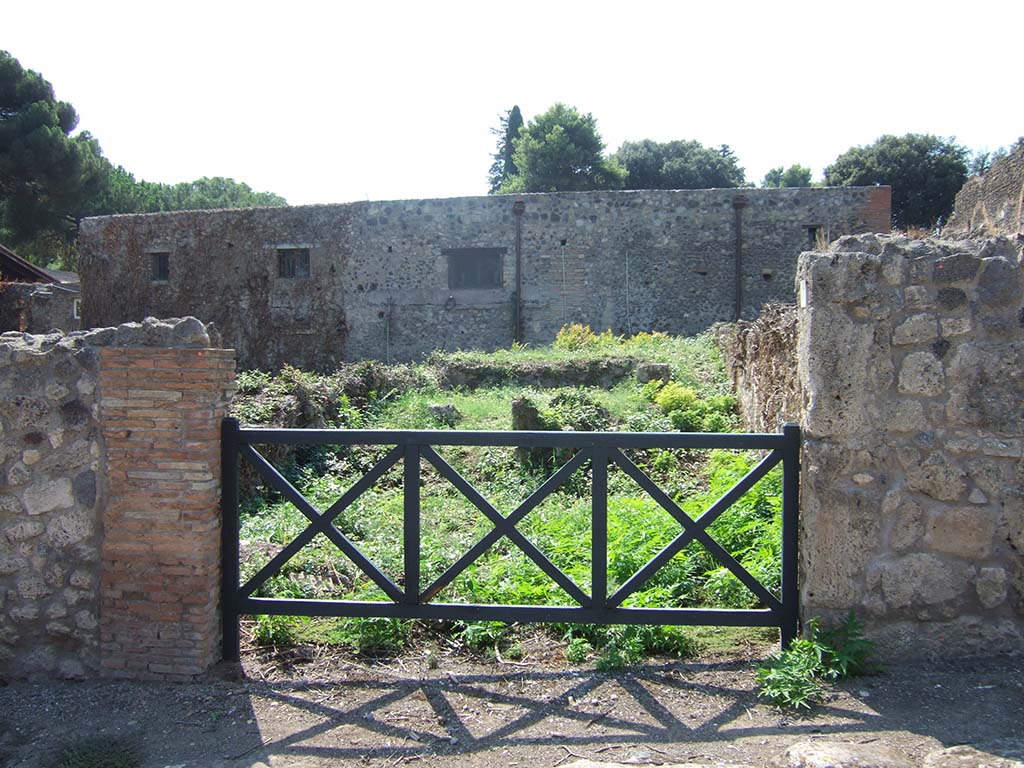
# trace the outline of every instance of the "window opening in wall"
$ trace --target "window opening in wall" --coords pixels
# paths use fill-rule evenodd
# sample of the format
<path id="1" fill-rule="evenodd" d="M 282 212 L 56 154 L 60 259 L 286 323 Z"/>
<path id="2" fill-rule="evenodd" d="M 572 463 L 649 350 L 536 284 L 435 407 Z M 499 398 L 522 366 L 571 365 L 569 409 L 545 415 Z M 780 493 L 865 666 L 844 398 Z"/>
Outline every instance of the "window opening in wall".
<path id="1" fill-rule="evenodd" d="M 309 248 L 277 248 L 278 266 L 278 277 L 286 279 L 303 278 L 310 278 Z"/>
<path id="2" fill-rule="evenodd" d="M 771 281 L 774 277 L 772 270 L 763 270 L 761 274 L 763 281 Z"/>
<path id="3" fill-rule="evenodd" d="M 151 279 L 155 282 L 163 282 L 169 280 L 169 262 L 170 252 L 151 252 Z"/>
<path id="4" fill-rule="evenodd" d="M 807 229 L 808 245 L 808 249 L 813 250 L 815 249 L 817 245 L 818 235 L 820 230 L 820 226 L 808 226 Z"/>
<path id="5" fill-rule="evenodd" d="M 457 248 L 441 250 L 448 260 L 448 279 L 449 289 L 493 289 L 502 287 L 502 258 L 507 248 Z"/>
<path id="6" fill-rule="evenodd" d="M 81 299 L 74 299 L 72 309 L 73 315 L 73 319 L 80 320 L 81 318 Z"/>

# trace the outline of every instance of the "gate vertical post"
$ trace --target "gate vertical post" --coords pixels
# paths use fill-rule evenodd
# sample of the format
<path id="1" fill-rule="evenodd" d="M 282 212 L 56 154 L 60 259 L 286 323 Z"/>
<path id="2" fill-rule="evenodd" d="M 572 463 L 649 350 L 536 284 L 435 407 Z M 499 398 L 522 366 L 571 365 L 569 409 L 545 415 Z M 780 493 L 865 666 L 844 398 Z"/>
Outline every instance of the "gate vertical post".
<path id="1" fill-rule="evenodd" d="M 420 446 L 410 443 L 405 446 L 404 455 L 404 509 L 403 532 L 405 603 L 409 605 L 419 604 L 420 584 Z"/>
<path id="2" fill-rule="evenodd" d="M 799 622 L 798 553 L 798 524 L 801 430 L 796 423 L 785 423 L 783 430 L 785 445 L 783 452 L 783 462 L 784 474 L 783 481 L 782 536 L 782 581 L 781 585 L 783 612 L 781 627 L 781 642 L 784 649 L 796 638 Z"/>
<path id="3" fill-rule="evenodd" d="M 591 451 L 592 474 L 592 539 L 591 608 L 602 609 L 606 607 L 607 599 L 607 503 L 608 487 L 607 483 L 608 453 L 606 448 L 596 447 Z"/>
<path id="4" fill-rule="evenodd" d="M 239 661 L 240 647 L 237 598 L 239 583 L 239 528 L 238 491 L 239 422 L 233 418 L 226 418 L 222 421 L 221 498 L 222 521 L 221 538 L 222 584 L 221 589 L 222 658 L 227 661 Z"/>

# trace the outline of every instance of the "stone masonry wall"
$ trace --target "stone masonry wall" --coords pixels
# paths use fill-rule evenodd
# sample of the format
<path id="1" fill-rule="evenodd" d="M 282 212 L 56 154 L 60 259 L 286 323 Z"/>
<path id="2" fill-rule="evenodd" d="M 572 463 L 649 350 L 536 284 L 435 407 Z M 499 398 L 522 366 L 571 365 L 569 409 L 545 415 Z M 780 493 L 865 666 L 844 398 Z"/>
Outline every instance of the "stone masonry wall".
<path id="1" fill-rule="evenodd" d="M 1019 650 L 1024 642 L 1024 406 L 1024 282 L 1019 245 L 1010 240 L 916 241 L 901 237 L 865 235 L 840 239 L 829 253 L 803 253 L 798 270 L 800 379 L 808 400 L 802 421 L 805 431 L 802 480 L 801 589 L 804 615 L 840 618 L 852 609 L 868 619 L 869 631 L 885 656 L 953 655 Z"/>
<path id="2" fill-rule="evenodd" d="M 182 320 L 145 322 L 70 334 L 33 335 L 15 333 L 0 334 L 0 639 L 0 677 L 50 675 L 81 677 L 102 674 L 134 678 L 189 679 L 218 658 L 220 424 L 234 385 L 234 356 L 230 350 L 212 349 L 208 331 L 194 317 Z"/>
<path id="3" fill-rule="evenodd" d="M 791 301 L 797 255 L 819 234 L 829 239 L 848 232 L 889 231 L 889 187 L 839 188 L 582 192 L 361 203 L 327 206 L 116 216 L 85 220 L 80 229 L 80 267 L 85 325 L 107 325 L 154 316 L 194 315 L 216 325 L 228 346 L 237 349 L 242 367 L 278 368 L 286 363 L 304 368 L 327 369 L 346 359 L 411 360 L 437 349 L 509 347 L 513 339 L 515 303 L 516 201 L 526 204 L 521 219 L 523 340 L 548 344 L 564 323 L 579 322 L 625 334 L 652 329 L 687 335 L 736 316 L 735 270 L 737 234 L 741 242 L 740 315 L 752 319 L 767 301 Z M 450 289 L 447 248 L 502 248 L 500 288 Z M 279 277 L 276 250 L 287 247 L 309 249 L 310 277 Z M 151 261 L 155 252 L 169 253 L 169 279 L 153 280 Z"/>
<path id="4" fill-rule="evenodd" d="M 954 212 L 942 233 L 947 236 L 963 235 L 976 237 L 1000 234 L 1011 235 L 1024 232 L 1024 141 L 1020 141 L 1011 153 L 995 161 L 984 175 L 970 177 L 955 198 Z"/>
<path id="5" fill-rule="evenodd" d="M 98 606 L 101 530 L 99 514 L 105 499 L 101 465 L 101 441 L 96 400 L 98 354 L 80 337 L 40 336 L 6 333 L 0 336 L 0 674 L 59 674 L 74 677 L 97 671 L 99 665 Z"/>
<path id="6" fill-rule="evenodd" d="M 75 318 L 74 305 L 80 297 L 78 284 L 58 286 L 46 283 L 12 283 L 0 283 L 0 332 L 17 331 L 33 334 L 45 334 L 55 330 L 70 332 L 80 329 L 80 320 Z"/>
<path id="7" fill-rule="evenodd" d="M 724 359 L 745 429 L 752 432 L 778 432 L 786 422 L 799 422 L 803 404 L 797 364 L 797 317 L 796 306 L 792 304 L 767 304 L 756 320 L 715 326 L 715 337 Z"/>

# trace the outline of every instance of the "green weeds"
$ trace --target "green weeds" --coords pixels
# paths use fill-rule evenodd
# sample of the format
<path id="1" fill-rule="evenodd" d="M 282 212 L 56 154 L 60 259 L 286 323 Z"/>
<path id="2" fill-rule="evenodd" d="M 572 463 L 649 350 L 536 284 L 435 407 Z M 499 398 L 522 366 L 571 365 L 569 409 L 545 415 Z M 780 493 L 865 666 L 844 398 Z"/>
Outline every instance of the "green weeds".
<path id="1" fill-rule="evenodd" d="M 779 707 L 807 708 L 822 701 L 825 683 L 865 672 L 874 645 L 862 635 L 863 626 L 852 611 L 844 622 L 832 630 L 822 630 L 816 620 L 809 621 L 805 636 L 793 641 L 787 649 L 771 657 L 766 665 L 758 669 L 756 678 L 761 687 L 759 695 Z"/>
<path id="2" fill-rule="evenodd" d="M 285 369 L 277 377 L 258 372 L 242 374 L 232 412 L 244 421 L 279 426 L 339 426 L 390 429 L 439 428 L 428 407 L 437 402 L 452 403 L 461 415 L 459 429 L 509 429 L 512 399 L 525 394 L 536 407 L 545 428 L 578 431 L 607 430 L 656 431 L 732 428 L 736 409 L 710 338 L 679 339 L 652 332 L 627 339 L 570 325 L 551 348 L 518 348 L 488 355 L 462 352 L 435 355 L 421 366 L 392 370 L 378 364 L 361 364 L 326 376 Z M 642 386 L 631 379 L 610 387 L 521 388 L 504 385 L 468 391 L 439 389 L 435 369 L 452 360 L 510 366 L 577 359 L 580 355 L 624 355 L 671 363 L 673 381 Z M 616 590 L 680 533 L 681 525 L 614 465 L 608 474 L 608 587 Z M 502 538 L 437 595 L 438 602 L 527 605 L 571 605 L 575 602 L 507 538 Z M 591 507 L 588 464 L 519 522 L 517 528 L 586 593 L 590 590 Z M 776 468 L 708 527 L 709 533 L 770 590 L 777 592 L 780 579 L 781 471 Z M 745 452 L 680 450 L 628 451 L 629 457 L 694 520 L 747 473 L 759 456 Z M 667 562 L 624 606 L 757 608 L 758 599 L 697 543 L 691 543 Z M 493 524 L 424 461 L 421 477 L 421 574 L 428 585 L 493 528 Z M 379 589 L 322 534 L 318 534 L 255 593 L 261 597 L 364 600 L 386 599 Z M 398 464 L 335 518 L 334 525 L 396 583 L 402 583 L 402 466 Z M 504 516 L 511 512 L 560 464 L 572 458 L 568 448 L 533 466 L 518 459 L 513 448 L 448 446 L 436 450 Z M 256 620 L 252 637 L 258 645 L 277 645 L 306 641 L 339 643 L 361 653 L 392 654 L 413 640 L 414 624 L 388 619 L 340 619 L 316 622 L 267 615 Z M 702 644 L 694 630 L 671 627 L 560 627 L 570 661 L 594 658 L 600 669 L 617 669 L 652 653 L 690 655 Z M 327 509 L 387 451 L 379 446 L 354 446 L 269 457 L 319 510 Z M 308 526 L 308 519 L 281 497 L 255 482 L 243 490 L 241 539 L 243 582 Z M 448 635 L 470 650 L 515 655 L 517 630 L 497 621 L 452 626 Z"/>

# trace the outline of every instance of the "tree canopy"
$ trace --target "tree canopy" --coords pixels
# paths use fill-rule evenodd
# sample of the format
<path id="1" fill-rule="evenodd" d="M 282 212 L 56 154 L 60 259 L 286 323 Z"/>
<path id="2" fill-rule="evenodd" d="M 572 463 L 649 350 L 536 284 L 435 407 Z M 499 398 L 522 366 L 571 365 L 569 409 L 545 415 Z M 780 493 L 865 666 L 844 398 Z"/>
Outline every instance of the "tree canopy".
<path id="1" fill-rule="evenodd" d="M 762 188 L 805 187 L 811 186 L 811 180 L 812 176 L 810 168 L 805 167 L 798 164 L 794 164 L 785 169 L 781 166 L 772 169 L 767 172 L 761 184 Z"/>
<path id="2" fill-rule="evenodd" d="M 43 234 L 48 234 L 55 243 L 70 243 L 74 236 L 77 218 L 85 202 L 102 190 L 106 171 L 98 143 L 87 133 L 70 136 L 79 121 L 72 105 L 56 99 L 51 85 L 38 73 L 25 69 L 8 52 L 0 51 L 0 237 L 16 244 L 26 243 Z"/>
<path id="3" fill-rule="evenodd" d="M 22 256 L 44 265 L 52 262 L 64 268 L 74 268 L 74 246 L 79 218 L 95 215 L 195 209 L 286 205 L 286 201 L 278 195 L 253 191 L 247 184 L 221 177 L 203 178 L 173 185 L 138 180 L 121 166 L 113 166 L 103 155 L 99 143 L 87 132 L 72 135 L 79 118 L 71 104 L 57 100 L 52 87 L 39 73 L 24 69 L 12 55 L 0 50 L 0 242 L 14 246 Z"/>
<path id="4" fill-rule="evenodd" d="M 851 148 L 837 158 L 835 162 L 824 170 L 828 185 L 868 186 L 877 184 L 892 186 L 892 209 L 893 225 L 898 228 L 917 227 L 929 228 L 950 215 L 956 195 L 967 178 L 969 151 L 951 139 L 947 140 L 928 134 L 907 134 L 901 137 L 885 135 L 869 146 Z"/>
<path id="5" fill-rule="evenodd" d="M 514 141 L 519 135 L 524 123 L 519 106 L 515 104 L 507 113 L 499 118 L 499 127 L 491 129 L 492 133 L 498 136 L 496 151 L 493 156 L 493 162 L 488 175 L 489 194 L 493 194 L 498 191 L 503 183 L 519 172 L 514 160 Z"/>
<path id="6" fill-rule="evenodd" d="M 739 167 L 734 153 L 726 144 L 716 149 L 706 148 L 698 142 L 681 140 L 660 143 L 645 139 L 637 142 L 624 142 L 613 156 L 614 160 L 629 172 L 625 182 L 626 189 L 697 189 L 738 187 L 745 183 L 744 169 Z"/>
<path id="7" fill-rule="evenodd" d="M 502 193 L 572 191 L 622 188 L 626 174 L 625 169 L 603 155 L 605 146 L 597 130 L 596 121 L 591 114 L 581 114 L 576 108 L 557 102 L 544 113 L 531 120 L 513 141 L 514 150 L 512 157 L 517 172 L 502 183 L 498 191 Z"/>

